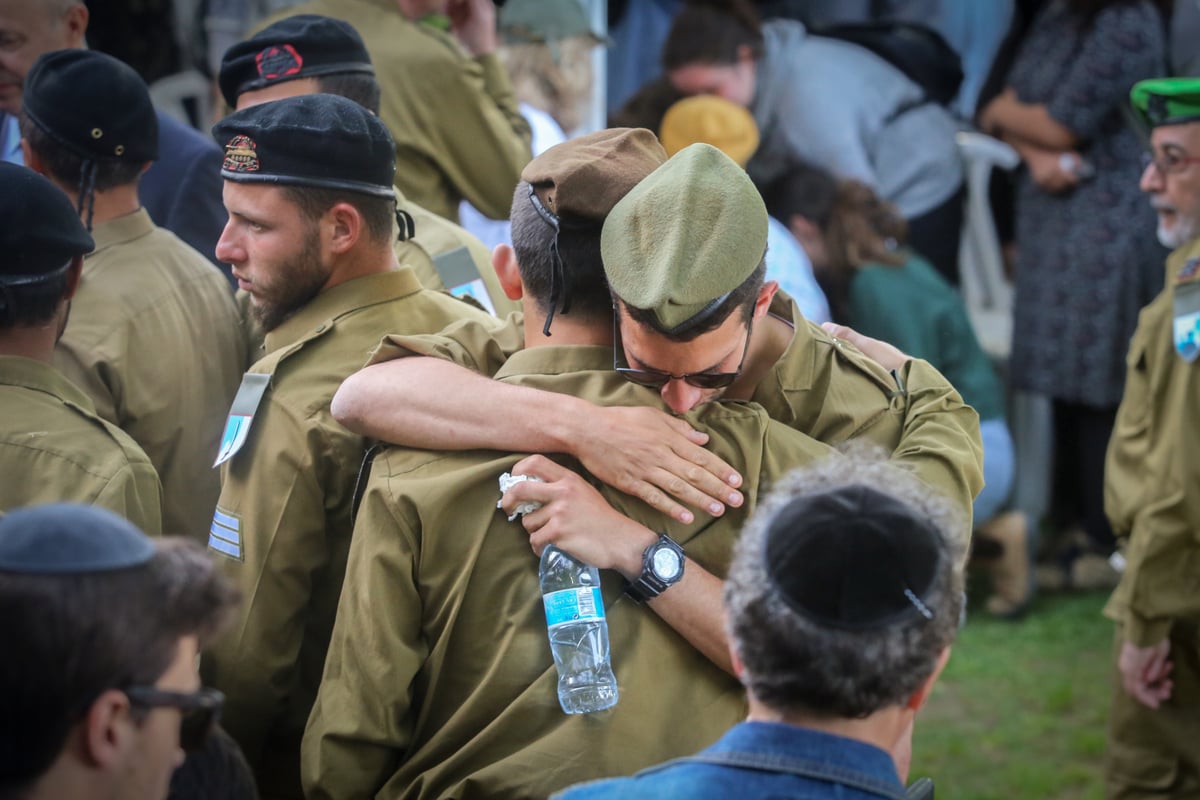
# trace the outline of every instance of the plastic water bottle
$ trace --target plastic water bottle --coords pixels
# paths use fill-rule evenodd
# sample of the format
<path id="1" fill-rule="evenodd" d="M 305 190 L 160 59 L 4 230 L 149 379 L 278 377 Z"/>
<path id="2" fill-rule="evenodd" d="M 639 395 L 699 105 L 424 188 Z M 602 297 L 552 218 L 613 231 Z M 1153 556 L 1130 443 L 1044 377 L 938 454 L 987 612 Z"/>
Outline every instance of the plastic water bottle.
<path id="1" fill-rule="evenodd" d="M 590 713 L 610 708 L 618 702 L 618 690 L 616 680 L 610 665 L 608 631 L 597 568 L 583 564 L 557 548 L 548 545 L 542 554 L 539 571 L 551 648 L 559 676 L 558 697 L 564 712 L 568 714 Z"/>

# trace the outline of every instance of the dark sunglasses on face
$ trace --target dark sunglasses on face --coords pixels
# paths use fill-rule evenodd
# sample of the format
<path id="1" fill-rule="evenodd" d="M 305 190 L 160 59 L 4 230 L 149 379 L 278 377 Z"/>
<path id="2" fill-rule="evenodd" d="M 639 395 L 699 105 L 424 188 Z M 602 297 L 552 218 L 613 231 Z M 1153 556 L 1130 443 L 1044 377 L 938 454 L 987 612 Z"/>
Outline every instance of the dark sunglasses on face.
<path id="1" fill-rule="evenodd" d="M 624 350 L 620 332 L 618 311 L 614 307 L 613 322 L 614 370 L 628 381 L 643 386 L 659 390 L 671 380 L 681 380 L 694 387 L 702 389 L 718 389 L 730 386 L 740 375 L 746 358 L 751 337 L 751 327 L 748 323 L 745 343 L 741 359 L 736 370 L 731 372 L 716 372 L 708 371 L 692 373 L 676 374 L 650 369 L 636 369 L 624 363 Z"/>
<path id="2" fill-rule="evenodd" d="M 144 709 L 163 707 L 177 708 L 181 711 L 179 745 L 188 752 L 202 749 L 209 736 L 218 723 L 224 701 L 224 695 L 215 689 L 201 689 L 193 693 L 182 693 L 163 690 L 152 687 L 130 687 L 124 690 L 132 706 Z"/>

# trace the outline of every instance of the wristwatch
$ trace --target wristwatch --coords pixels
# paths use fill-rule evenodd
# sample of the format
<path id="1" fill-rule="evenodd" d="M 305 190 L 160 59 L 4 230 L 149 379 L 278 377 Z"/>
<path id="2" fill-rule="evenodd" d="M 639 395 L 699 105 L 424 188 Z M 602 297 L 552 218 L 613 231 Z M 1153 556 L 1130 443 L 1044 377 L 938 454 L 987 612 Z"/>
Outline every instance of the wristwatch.
<path id="1" fill-rule="evenodd" d="M 665 590 L 679 581 L 683 576 L 685 559 L 684 552 L 681 546 L 664 534 L 660 533 L 657 540 L 646 548 L 643 553 L 643 566 L 641 575 L 634 581 L 628 584 L 625 590 L 628 595 L 640 603 L 644 603 L 658 596 Z"/>

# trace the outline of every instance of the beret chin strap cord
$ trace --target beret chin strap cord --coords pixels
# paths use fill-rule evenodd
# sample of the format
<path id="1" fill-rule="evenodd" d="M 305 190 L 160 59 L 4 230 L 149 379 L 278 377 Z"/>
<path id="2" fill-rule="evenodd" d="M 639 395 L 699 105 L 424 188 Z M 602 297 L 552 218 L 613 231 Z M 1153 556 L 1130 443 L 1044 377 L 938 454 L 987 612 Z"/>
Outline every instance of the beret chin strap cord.
<path id="1" fill-rule="evenodd" d="M 399 227 L 398 241 L 403 242 L 408 241 L 415 236 L 415 220 L 409 213 L 402 209 L 397 205 L 394 211 L 395 218 Z"/>
<path id="2" fill-rule="evenodd" d="M 559 248 L 559 237 L 561 230 L 559 217 L 545 207 L 536 193 L 536 188 L 530 183 L 529 190 L 529 197 L 533 206 L 541 218 L 554 230 L 555 234 L 549 246 L 549 252 L 551 263 L 551 285 L 548 311 L 543 329 L 543 336 L 551 336 L 550 328 L 556 312 L 567 314 L 570 308 L 571 292 L 568 279 Z"/>
<path id="3" fill-rule="evenodd" d="M 94 160 L 88 159 L 83 162 L 81 169 L 76 206 L 78 212 L 82 216 L 84 212 L 85 201 L 87 205 L 85 224 L 88 232 L 93 231 L 94 199 L 97 168 L 97 164 Z"/>

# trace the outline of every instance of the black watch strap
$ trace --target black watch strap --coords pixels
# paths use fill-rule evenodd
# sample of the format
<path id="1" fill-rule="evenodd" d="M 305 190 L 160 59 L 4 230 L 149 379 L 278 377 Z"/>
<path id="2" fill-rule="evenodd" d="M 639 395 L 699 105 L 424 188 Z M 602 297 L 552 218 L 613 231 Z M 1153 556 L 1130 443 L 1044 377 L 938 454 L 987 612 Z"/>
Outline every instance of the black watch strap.
<path id="1" fill-rule="evenodd" d="M 625 592 L 639 603 L 644 603 L 658 596 L 681 579 L 684 571 L 685 555 L 681 546 L 661 532 L 658 539 L 643 551 L 643 563 L 641 575 L 626 586 Z M 656 561 L 663 561 L 662 550 L 674 554 L 674 559 L 669 557 L 664 560 L 677 564 L 677 570 L 672 574 L 661 574 L 656 568 Z"/>

